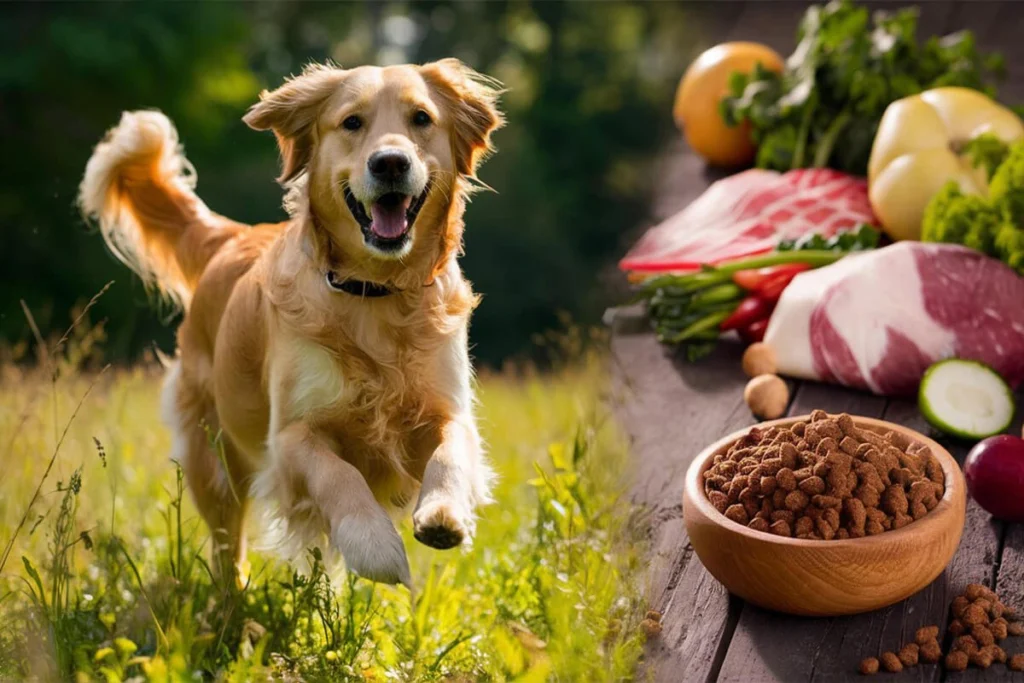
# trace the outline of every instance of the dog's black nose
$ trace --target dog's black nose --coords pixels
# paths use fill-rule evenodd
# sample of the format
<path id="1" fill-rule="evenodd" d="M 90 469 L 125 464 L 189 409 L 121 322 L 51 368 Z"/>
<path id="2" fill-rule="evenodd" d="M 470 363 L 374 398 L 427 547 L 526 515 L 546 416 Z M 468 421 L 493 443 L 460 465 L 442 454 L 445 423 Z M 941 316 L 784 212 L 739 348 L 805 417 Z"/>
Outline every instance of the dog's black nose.
<path id="1" fill-rule="evenodd" d="M 386 149 L 375 152 L 369 157 L 368 164 L 369 171 L 378 179 L 386 181 L 398 180 L 408 172 L 411 166 L 411 160 L 405 152 L 395 149 Z"/>

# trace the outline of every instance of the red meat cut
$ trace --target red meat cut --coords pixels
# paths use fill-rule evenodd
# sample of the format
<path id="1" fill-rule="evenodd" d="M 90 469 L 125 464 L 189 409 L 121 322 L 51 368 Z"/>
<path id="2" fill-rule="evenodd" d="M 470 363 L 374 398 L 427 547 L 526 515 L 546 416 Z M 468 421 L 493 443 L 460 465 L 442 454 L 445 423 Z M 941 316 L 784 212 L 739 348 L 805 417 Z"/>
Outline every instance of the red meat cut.
<path id="1" fill-rule="evenodd" d="M 770 321 L 765 340 L 776 352 L 780 374 L 838 383 L 884 395 L 905 395 L 914 393 L 926 369 L 935 361 L 955 357 L 987 363 L 1014 387 L 1024 381 L 1024 280 L 1005 264 L 962 246 L 903 242 L 882 249 L 852 256 L 830 266 L 798 275 L 785 291 Z"/>
<path id="2" fill-rule="evenodd" d="M 799 169 L 782 174 L 772 171 L 752 169 L 713 183 L 703 194 L 685 209 L 648 231 L 620 262 L 621 270 L 645 273 L 680 272 L 698 269 L 702 264 L 714 264 L 771 251 L 784 239 L 796 239 L 813 232 L 828 237 L 843 229 L 853 228 L 861 223 L 875 224 L 865 180 L 830 169 Z"/>

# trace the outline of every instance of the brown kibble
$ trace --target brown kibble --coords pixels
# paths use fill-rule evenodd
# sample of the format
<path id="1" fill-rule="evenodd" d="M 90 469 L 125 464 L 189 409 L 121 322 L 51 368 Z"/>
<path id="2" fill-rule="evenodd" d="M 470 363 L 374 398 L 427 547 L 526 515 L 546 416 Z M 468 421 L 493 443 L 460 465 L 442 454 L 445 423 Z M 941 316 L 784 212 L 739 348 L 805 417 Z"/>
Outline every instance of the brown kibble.
<path id="1" fill-rule="evenodd" d="M 646 617 L 640 624 L 642 630 L 648 639 L 652 639 L 658 637 L 661 633 L 663 628 L 661 622 Z"/>
<path id="2" fill-rule="evenodd" d="M 754 519 L 749 522 L 748 527 L 757 531 L 768 532 L 770 528 L 770 524 L 763 518 L 759 517 Z"/>
<path id="3" fill-rule="evenodd" d="M 985 625 L 976 625 L 971 628 L 971 635 L 980 647 L 984 647 L 995 643 L 995 638 L 989 627 Z"/>
<path id="4" fill-rule="evenodd" d="M 798 536 L 806 535 L 812 532 L 814 528 L 814 520 L 809 517 L 803 516 L 798 519 L 795 525 L 794 533 Z"/>
<path id="5" fill-rule="evenodd" d="M 893 484 L 886 488 L 882 497 L 882 506 L 885 511 L 891 515 L 903 514 L 904 515 L 909 511 L 909 505 L 905 493 L 900 485 Z"/>
<path id="6" fill-rule="evenodd" d="M 815 495 L 812 499 L 813 504 L 821 508 L 838 510 L 842 506 L 843 500 L 838 497 L 826 495 Z"/>
<path id="7" fill-rule="evenodd" d="M 960 618 L 963 623 L 969 627 L 980 624 L 988 624 L 989 618 L 986 609 L 976 603 L 974 603 L 965 608 Z"/>
<path id="8" fill-rule="evenodd" d="M 947 670 L 957 672 L 966 670 L 969 663 L 969 656 L 967 653 L 960 651 L 949 652 L 945 659 L 945 667 Z"/>
<path id="9" fill-rule="evenodd" d="M 899 659 L 903 666 L 906 667 L 916 666 L 918 664 L 919 654 L 919 646 L 915 643 L 910 643 L 903 646 L 898 654 Z"/>
<path id="10" fill-rule="evenodd" d="M 962 635 L 967 631 L 967 629 L 963 622 L 958 619 L 952 619 L 948 628 L 948 632 L 954 637 Z"/>
<path id="11" fill-rule="evenodd" d="M 796 512 L 804 510 L 809 503 L 809 498 L 803 491 L 792 491 L 786 496 L 784 505 L 786 509 Z"/>
<path id="12" fill-rule="evenodd" d="M 965 609 L 967 608 L 970 603 L 967 598 L 961 595 L 954 598 L 951 604 L 951 613 L 956 618 L 961 618 Z"/>
<path id="13" fill-rule="evenodd" d="M 873 675 L 878 673 L 880 664 L 878 659 L 874 657 L 868 657 L 861 661 L 858 671 L 862 675 Z"/>
<path id="14" fill-rule="evenodd" d="M 972 653 L 969 657 L 970 663 L 982 669 L 987 669 L 993 664 L 993 657 L 991 653 L 980 649 L 978 652 Z"/>
<path id="15" fill-rule="evenodd" d="M 753 428 L 728 449 L 713 456 L 711 465 L 703 475 L 704 492 L 713 506 L 731 520 L 761 532 L 811 539 L 860 538 L 904 527 L 928 514 L 945 488 L 926 473 L 931 452 L 920 444 L 912 444 L 899 434 L 880 434 L 858 428 L 849 415 L 830 416 L 822 412 L 813 420 L 789 428 L 780 426 Z M 994 601 L 980 605 L 995 619 L 1000 609 Z M 972 595 L 989 595 L 979 588 L 972 588 Z"/>
<path id="16" fill-rule="evenodd" d="M 920 660 L 929 663 L 935 663 L 941 660 L 942 654 L 941 648 L 936 638 L 920 645 L 919 654 Z"/>
<path id="17" fill-rule="evenodd" d="M 788 468 L 781 468 L 775 476 L 777 483 L 779 489 L 786 492 L 794 491 L 797 486 L 797 480 L 792 469 Z"/>
<path id="18" fill-rule="evenodd" d="M 988 653 L 994 662 L 1005 663 L 1007 658 L 1006 652 L 1002 648 L 994 644 L 982 648 L 982 651 Z"/>
<path id="19" fill-rule="evenodd" d="M 727 508 L 724 515 L 729 519 L 737 523 L 744 525 L 748 524 L 749 518 L 748 513 L 742 505 L 734 504 Z"/>
<path id="20" fill-rule="evenodd" d="M 881 665 L 884 670 L 893 673 L 897 673 L 903 671 L 903 666 L 900 660 L 896 654 L 892 652 L 886 652 L 881 655 Z"/>
<path id="21" fill-rule="evenodd" d="M 713 490 L 708 493 L 708 499 L 719 512 L 724 514 L 728 506 L 728 496 L 720 491 L 715 491 Z"/>
<path id="22" fill-rule="evenodd" d="M 1017 621 L 1008 623 L 1007 630 L 1008 636 L 1013 636 L 1015 637 L 1024 636 L 1024 622 Z"/>
<path id="23" fill-rule="evenodd" d="M 951 646 L 951 650 L 957 650 L 972 654 L 980 649 L 974 638 L 968 635 L 965 635 L 955 638 Z"/>
<path id="24" fill-rule="evenodd" d="M 1009 658 L 1008 665 L 1009 669 L 1019 672 L 1024 670 L 1024 654 L 1016 654 Z"/>
<path id="25" fill-rule="evenodd" d="M 931 625 L 929 626 L 925 626 L 918 629 L 915 634 L 915 642 L 919 645 L 923 645 L 929 642 L 929 641 L 937 639 L 939 632 L 939 627 L 936 625 Z"/>
<path id="26" fill-rule="evenodd" d="M 965 588 L 963 595 L 968 601 L 973 602 L 981 598 L 990 599 L 993 597 L 992 591 L 982 584 L 972 583 Z"/>
<path id="27" fill-rule="evenodd" d="M 809 496 L 819 495 L 824 493 L 825 489 L 825 481 L 819 476 L 813 476 L 803 480 L 799 484 L 799 489 Z"/>
<path id="28" fill-rule="evenodd" d="M 994 620 L 988 627 L 992 635 L 997 641 L 1001 641 L 1009 636 L 1009 626 L 1005 619 L 1001 617 Z"/>

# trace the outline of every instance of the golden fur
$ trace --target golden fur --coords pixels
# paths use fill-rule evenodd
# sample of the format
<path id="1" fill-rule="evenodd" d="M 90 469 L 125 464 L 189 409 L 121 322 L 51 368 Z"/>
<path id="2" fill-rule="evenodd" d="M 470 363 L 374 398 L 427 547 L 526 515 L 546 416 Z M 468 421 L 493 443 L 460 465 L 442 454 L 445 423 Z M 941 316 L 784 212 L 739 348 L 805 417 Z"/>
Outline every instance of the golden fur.
<path id="1" fill-rule="evenodd" d="M 194 174 L 181 153 L 173 126 L 160 112 L 129 112 L 97 147 L 87 166 L 80 194 L 82 210 L 97 218 L 111 250 L 145 280 L 185 305 L 186 314 L 178 332 L 178 354 L 165 383 L 165 417 L 174 435 L 174 457 L 181 462 L 197 506 L 219 540 L 215 558 L 221 571 L 244 570 L 246 506 L 251 497 L 267 498 L 277 512 L 273 524 L 291 549 L 305 547 L 325 532 L 351 569 L 374 580 L 409 583 L 406 555 L 385 508 L 403 506 L 419 495 L 412 519 L 417 539 L 436 547 L 449 547 L 472 537 L 475 506 L 487 500 L 490 474 L 475 425 L 467 342 L 467 322 L 477 300 L 455 261 L 461 247 L 465 199 L 479 163 L 491 149 L 490 133 L 502 124 L 495 84 L 452 59 L 420 66 L 340 68 L 316 65 L 260 98 L 244 118 L 253 129 L 274 131 L 280 147 L 291 219 L 284 224 L 243 225 L 211 212 L 193 192 Z M 384 254 L 370 246 L 342 195 L 346 187 L 361 201 L 371 180 L 366 171 L 369 155 L 385 147 L 410 153 L 429 190 L 402 254 Z M 339 278 L 383 284 L 395 290 L 390 296 L 368 299 L 332 290 L 325 281 L 327 270 Z M 413 111 L 429 114 L 432 126 L 413 125 Z M 355 114 L 363 127 L 354 133 L 340 124 Z"/>

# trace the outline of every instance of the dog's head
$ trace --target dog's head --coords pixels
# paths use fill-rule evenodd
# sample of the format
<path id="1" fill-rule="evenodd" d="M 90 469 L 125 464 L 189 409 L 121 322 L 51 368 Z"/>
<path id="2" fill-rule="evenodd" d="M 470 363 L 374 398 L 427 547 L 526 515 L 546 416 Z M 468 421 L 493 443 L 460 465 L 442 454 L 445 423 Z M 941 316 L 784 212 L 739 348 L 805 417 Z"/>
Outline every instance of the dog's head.
<path id="1" fill-rule="evenodd" d="M 264 92 L 243 120 L 254 129 L 274 131 L 283 156 L 282 184 L 290 184 L 305 174 L 306 192 L 322 243 L 317 248 L 355 277 L 394 279 L 400 269 L 437 267 L 436 260 L 453 249 L 450 223 L 462 223 L 452 209 L 461 210 L 462 178 L 474 176 L 477 166 L 491 148 L 490 135 L 502 122 L 495 84 L 452 58 L 420 66 L 364 67 L 346 69 L 314 65 L 272 92 Z"/>

